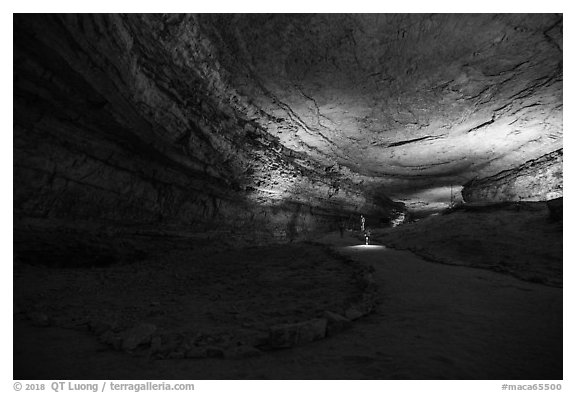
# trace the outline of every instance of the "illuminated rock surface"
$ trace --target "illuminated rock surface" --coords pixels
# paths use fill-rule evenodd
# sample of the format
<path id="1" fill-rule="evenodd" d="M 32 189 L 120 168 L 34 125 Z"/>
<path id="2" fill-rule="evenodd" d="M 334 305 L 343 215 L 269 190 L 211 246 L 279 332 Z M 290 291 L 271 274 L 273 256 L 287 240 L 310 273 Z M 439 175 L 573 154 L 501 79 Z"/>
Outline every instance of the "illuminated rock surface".
<path id="1" fill-rule="evenodd" d="M 464 200 L 468 202 L 483 201 L 499 202 L 504 201 L 538 201 L 555 199 L 563 196 L 563 151 L 559 150 L 528 162 L 511 170 L 504 171 L 488 178 L 474 180 L 464 186 L 462 193 Z"/>
<path id="2" fill-rule="evenodd" d="M 14 202 L 16 227 L 69 228 L 114 233 L 136 231 L 176 231 L 230 238 L 289 240 L 336 227 L 337 218 L 364 212 L 372 226 L 393 220 L 403 208 L 389 199 L 405 202 L 408 208 L 444 207 L 450 200 L 450 189 L 457 189 L 472 178 L 490 176 L 562 148 L 562 16 L 550 15 L 125 15 L 14 16 Z"/>

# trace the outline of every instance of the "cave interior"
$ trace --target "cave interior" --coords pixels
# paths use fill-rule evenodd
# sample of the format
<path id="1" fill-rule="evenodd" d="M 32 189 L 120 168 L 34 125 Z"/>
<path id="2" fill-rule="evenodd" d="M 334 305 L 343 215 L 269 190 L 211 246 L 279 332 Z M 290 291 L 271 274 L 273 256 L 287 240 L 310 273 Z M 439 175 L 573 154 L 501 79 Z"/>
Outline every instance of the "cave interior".
<path id="1" fill-rule="evenodd" d="M 20 378 L 141 378 L 222 379 L 360 379 L 562 379 L 563 14 L 14 14 L 13 112 L 14 375 Z"/>

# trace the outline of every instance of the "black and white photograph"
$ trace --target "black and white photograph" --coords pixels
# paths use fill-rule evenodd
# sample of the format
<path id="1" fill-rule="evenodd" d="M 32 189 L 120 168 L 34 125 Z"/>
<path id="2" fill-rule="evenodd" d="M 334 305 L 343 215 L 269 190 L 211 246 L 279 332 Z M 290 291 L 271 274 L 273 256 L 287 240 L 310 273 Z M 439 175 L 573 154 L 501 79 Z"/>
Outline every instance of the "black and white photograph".
<path id="1" fill-rule="evenodd" d="M 335 13 L 325 6 L 325 12 L 297 12 L 119 13 L 13 13 L 12 148 L 13 190 L 11 240 L 13 267 L 5 273 L 13 283 L 13 381 L 48 381 L 69 381 L 64 388 L 48 384 L 43 391 L 89 391 L 91 384 L 71 381 L 184 381 L 180 391 L 202 390 L 200 381 L 244 380 L 497 381 L 489 391 L 526 390 L 518 381 L 538 381 L 560 391 L 565 375 L 563 262 L 563 12 L 472 12 L 434 13 L 358 12 Z M 131 389 L 113 384 L 100 391 Z"/>

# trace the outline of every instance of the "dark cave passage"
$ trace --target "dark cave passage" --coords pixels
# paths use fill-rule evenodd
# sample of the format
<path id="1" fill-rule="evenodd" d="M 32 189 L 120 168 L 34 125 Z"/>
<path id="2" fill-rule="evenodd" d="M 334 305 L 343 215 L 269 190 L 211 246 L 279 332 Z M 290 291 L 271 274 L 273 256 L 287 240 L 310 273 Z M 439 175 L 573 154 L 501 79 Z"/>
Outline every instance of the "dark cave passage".
<path id="1" fill-rule="evenodd" d="M 22 378 L 104 378 L 181 377 L 188 363 L 197 379 L 535 379 L 562 379 L 563 14 L 14 14 L 13 166 L 14 280 L 15 376 Z M 68 339 L 78 340 L 77 348 L 53 350 Z M 91 358 L 85 363 L 72 366 L 64 358 Z M 89 370 L 111 360 L 102 373 Z M 361 248 L 367 233 L 374 248 Z M 546 346 L 547 367 L 538 370 Z M 27 343 L 46 341 L 45 351 Z M 110 368 L 124 362 L 130 364 L 114 373 Z M 259 372 L 242 365 L 249 358 Z M 519 349 L 522 361 L 508 354 Z"/>

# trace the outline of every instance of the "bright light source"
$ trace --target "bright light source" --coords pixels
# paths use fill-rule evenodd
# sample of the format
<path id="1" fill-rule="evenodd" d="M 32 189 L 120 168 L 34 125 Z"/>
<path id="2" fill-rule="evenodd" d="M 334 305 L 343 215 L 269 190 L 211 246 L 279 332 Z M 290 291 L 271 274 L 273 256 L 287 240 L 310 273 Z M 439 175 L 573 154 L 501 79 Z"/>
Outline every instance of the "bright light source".
<path id="1" fill-rule="evenodd" d="M 382 250 L 386 249 L 386 246 L 382 245 L 367 245 L 364 244 L 360 245 L 350 246 L 344 247 L 348 249 L 363 250 L 368 250 L 368 249 L 372 250 L 376 250 L 378 249 Z"/>

